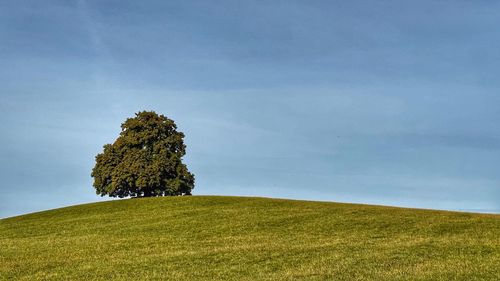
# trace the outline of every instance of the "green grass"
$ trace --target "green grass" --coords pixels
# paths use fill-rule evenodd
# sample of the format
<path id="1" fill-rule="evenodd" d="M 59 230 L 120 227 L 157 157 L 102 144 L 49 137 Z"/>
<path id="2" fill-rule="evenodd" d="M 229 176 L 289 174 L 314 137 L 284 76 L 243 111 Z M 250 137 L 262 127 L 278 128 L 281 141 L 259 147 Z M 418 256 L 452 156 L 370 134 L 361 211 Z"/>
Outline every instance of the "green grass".
<path id="1" fill-rule="evenodd" d="M 75 206 L 0 220 L 0 279 L 41 280 L 146 280 L 350 280 L 500 280 L 500 215 L 477 214 L 397 208 L 363 205 L 253 198 L 192 196 L 188 197 L 154 198 L 112 201 Z"/>

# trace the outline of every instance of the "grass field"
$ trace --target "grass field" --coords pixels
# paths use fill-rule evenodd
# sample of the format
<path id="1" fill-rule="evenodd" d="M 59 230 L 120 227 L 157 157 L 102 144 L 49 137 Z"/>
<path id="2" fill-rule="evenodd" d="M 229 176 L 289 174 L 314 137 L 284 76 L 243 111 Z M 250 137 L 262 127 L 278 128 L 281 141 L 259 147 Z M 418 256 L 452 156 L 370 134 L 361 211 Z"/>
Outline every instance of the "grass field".
<path id="1" fill-rule="evenodd" d="M 193 196 L 187 197 L 153 198 L 112 201 L 69 207 L 0 220 L 0 278 L 27 280 L 143 280 L 147 279 L 166 280 L 500 280 L 500 215 L 477 214 L 397 208 L 362 205 L 253 198 Z"/>

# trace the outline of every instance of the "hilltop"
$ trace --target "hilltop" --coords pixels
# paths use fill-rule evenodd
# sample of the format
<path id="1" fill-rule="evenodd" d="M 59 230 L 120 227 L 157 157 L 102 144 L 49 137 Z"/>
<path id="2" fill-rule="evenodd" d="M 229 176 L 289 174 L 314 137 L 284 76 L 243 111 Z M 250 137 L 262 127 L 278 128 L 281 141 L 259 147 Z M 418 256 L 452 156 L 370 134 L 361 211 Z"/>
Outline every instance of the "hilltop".
<path id="1" fill-rule="evenodd" d="M 204 196 L 185 196 L 112 201 L 81 205 L 36 213 L 0 220 L 0 275 L 1 279 L 48 280 L 121 280 L 161 279 L 172 280 L 405 280 L 500 280 L 500 215 L 423 210 L 364 205 L 257 198 Z"/>

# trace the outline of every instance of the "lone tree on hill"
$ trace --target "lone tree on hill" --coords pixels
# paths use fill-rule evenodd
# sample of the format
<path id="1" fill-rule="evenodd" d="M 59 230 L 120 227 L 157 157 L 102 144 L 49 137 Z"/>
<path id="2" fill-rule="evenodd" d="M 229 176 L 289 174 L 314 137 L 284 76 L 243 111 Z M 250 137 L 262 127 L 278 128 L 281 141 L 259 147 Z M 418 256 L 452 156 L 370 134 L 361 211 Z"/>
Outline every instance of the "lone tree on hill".
<path id="1" fill-rule="evenodd" d="M 124 198 L 128 196 L 137 197 L 191 195 L 191 191 L 194 187 L 194 175 L 189 172 L 186 165 L 182 163 L 182 158 L 185 154 L 184 134 L 178 131 L 174 121 L 152 111 L 143 111 L 136 114 L 135 118 L 129 118 L 121 125 L 122 131 L 114 143 L 104 145 L 104 151 L 96 156 L 96 163 L 91 175 L 94 179 L 93 185 L 98 195 Z"/>

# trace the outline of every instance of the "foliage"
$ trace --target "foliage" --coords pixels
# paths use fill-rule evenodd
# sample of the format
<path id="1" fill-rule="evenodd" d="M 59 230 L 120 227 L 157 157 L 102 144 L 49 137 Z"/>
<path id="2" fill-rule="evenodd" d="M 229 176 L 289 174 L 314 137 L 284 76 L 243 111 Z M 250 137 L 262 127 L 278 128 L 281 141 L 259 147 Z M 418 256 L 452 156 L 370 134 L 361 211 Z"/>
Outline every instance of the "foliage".
<path id="1" fill-rule="evenodd" d="M 129 118 L 121 125 L 122 131 L 114 143 L 104 145 L 104 151 L 96 156 L 96 164 L 92 171 L 96 193 L 102 196 L 106 195 L 123 198 L 128 196 L 139 197 L 189 195 L 194 187 L 194 176 L 188 170 L 186 165 L 182 163 L 182 158 L 185 154 L 184 134 L 177 131 L 177 127 L 173 120 L 149 111 L 143 111 L 136 114 L 135 118 Z"/>

